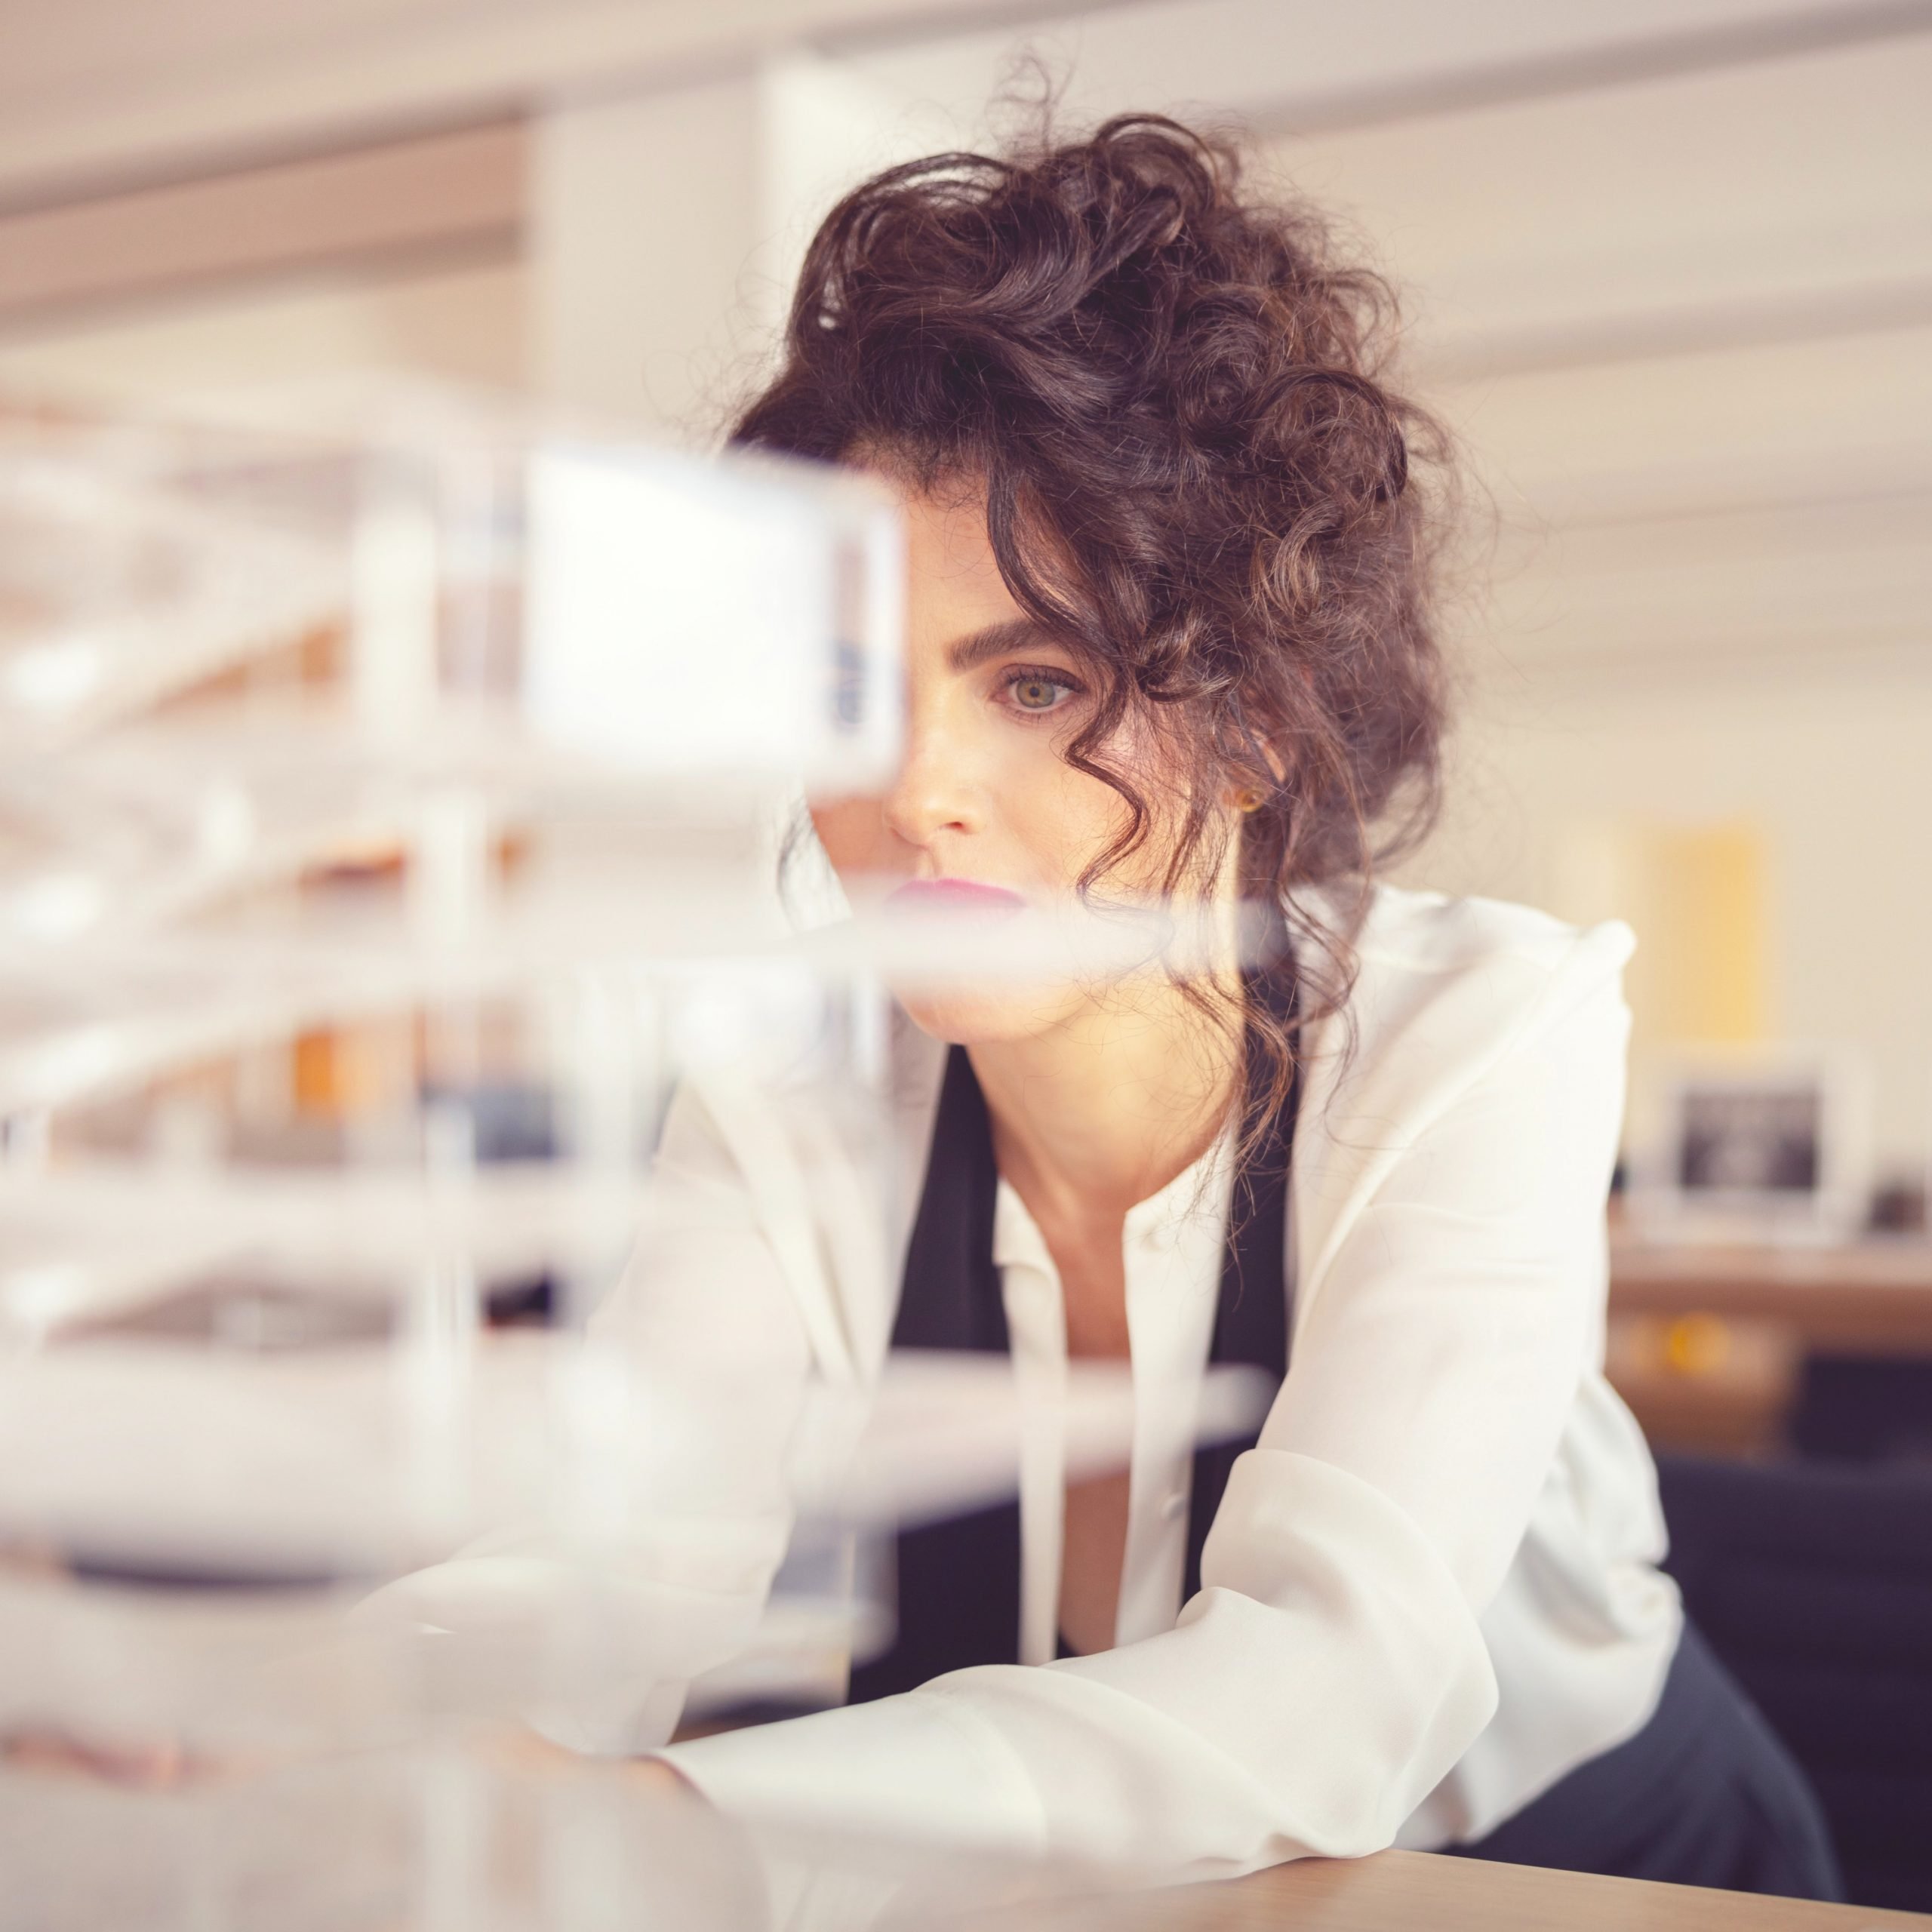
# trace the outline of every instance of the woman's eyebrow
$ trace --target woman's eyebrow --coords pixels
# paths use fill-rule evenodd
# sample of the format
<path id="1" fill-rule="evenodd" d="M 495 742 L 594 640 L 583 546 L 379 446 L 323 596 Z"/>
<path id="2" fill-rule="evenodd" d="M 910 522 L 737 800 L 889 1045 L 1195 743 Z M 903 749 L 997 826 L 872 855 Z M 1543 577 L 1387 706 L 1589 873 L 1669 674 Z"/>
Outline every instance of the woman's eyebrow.
<path id="1" fill-rule="evenodd" d="M 954 639 L 946 649 L 949 667 L 955 672 L 965 672 L 995 657 L 1017 651 L 1051 646 L 1051 640 L 1037 623 L 1023 617 L 992 624 Z"/>

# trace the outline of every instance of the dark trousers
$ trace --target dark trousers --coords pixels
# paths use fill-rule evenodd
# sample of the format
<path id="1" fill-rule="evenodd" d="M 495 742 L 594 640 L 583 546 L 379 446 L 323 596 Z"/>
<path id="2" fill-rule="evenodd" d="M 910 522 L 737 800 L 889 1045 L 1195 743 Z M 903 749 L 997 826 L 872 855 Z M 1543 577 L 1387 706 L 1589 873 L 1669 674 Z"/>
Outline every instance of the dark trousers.
<path id="1" fill-rule="evenodd" d="M 1623 1743 L 1583 1764 L 1477 1843 L 1449 1848 L 1460 1856 L 1663 1882 L 1828 1900 L 1843 1899 L 1837 1863 L 1822 1813 L 1804 1777 L 1742 1690 L 1687 1623 L 1657 1710 L 1643 1730 Z"/>

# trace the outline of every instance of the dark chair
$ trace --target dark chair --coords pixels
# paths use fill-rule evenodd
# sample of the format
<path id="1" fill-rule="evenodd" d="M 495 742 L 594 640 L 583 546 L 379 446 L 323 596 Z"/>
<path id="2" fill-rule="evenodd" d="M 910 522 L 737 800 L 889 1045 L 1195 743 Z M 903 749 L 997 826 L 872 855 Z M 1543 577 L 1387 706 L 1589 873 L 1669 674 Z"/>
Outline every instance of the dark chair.
<path id="1" fill-rule="evenodd" d="M 1915 1357 L 1863 1357 L 1814 1352 L 1806 1359 L 1787 1430 L 1792 1450 L 1806 1460 L 1911 1461 L 1932 1468 L 1932 1361 Z"/>
<path id="2" fill-rule="evenodd" d="M 1666 1456 L 1659 1460 L 1662 1494 L 1672 1544 L 1669 1564 L 1692 1617 L 1811 1779 L 1832 1827 L 1850 1899 L 1867 1906 L 1932 1912 L 1932 1469 L 1792 1464 L 1763 1466 Z"/>

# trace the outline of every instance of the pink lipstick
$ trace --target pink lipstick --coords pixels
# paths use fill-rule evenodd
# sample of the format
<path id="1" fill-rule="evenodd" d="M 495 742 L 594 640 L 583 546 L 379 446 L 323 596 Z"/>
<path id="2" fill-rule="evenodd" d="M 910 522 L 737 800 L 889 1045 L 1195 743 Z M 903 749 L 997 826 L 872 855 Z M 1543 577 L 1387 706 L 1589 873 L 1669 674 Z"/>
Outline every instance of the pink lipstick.
<path id="1" fill-rule="evenodd" d="M 911 880 L 891 893 L 887 903 L 892 907 L 921 912 L 1013 912 L 1023 909 L 1026 902 L 1020 895 L 998 887 L 955 878 Z"/>

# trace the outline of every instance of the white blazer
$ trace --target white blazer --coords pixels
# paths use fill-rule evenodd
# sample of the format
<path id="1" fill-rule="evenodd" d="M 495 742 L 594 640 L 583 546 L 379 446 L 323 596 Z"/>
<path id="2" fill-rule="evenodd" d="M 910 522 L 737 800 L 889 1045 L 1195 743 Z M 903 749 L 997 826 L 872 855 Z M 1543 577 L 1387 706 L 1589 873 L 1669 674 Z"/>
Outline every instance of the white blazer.
<path id="1" fill-rule="evenodd" d="M 721 1808 L 752 1818 L 1073 1857 L 1177 1876 L 1238 1872 L 1293 1857 L 1475 1840 L 1575 1767 L 1639 1729 L 1654 1707 L 1681 1626 L 1647 1447 L 1602 1374 L 1607 1264 L 1604 1202 L 1620 1127 L 1628 1018 L 1620 985 L 1632 939 L 1620 924 L 1580 931 L 1524 908 L 1380 888 L 1357 943 L 1360 968 L 1346 1008 L 1312 1033 L 1292 1161 L 1287 1273 L 1294 1290 L 1292 1364 L 1255 1448 L 1237 1461 L 1204 1552 L 1201 1590 L 1168 1625 L 1095 1656 L 960 1671 L 905 1695 L 675 1746 L 665 1755 Z M 893 1319 L 897 1266 L 854 1272 L 887 1284 L 839 1309 L 840 1335 L 814 1334 L 786 1267 L 751 1238 L 731 1253 L 645 1253 L 604 1317 L 653 1351 L 735 1349 L 736 1373 L 761 1383 L 775 1444 L 798 1384 L 843 1349 L 863 1371 L 882 1353 Z M 903 1244 L 927 1152 L 943 1050 L 912 1039 L 900 1069 Z M 670 1184 L 730 1189 L 736 1163 L 701 1105 L 674 1106 L 663 1158 Z M 765 1574 L 748 1552 L 740 1580 Z"/>

